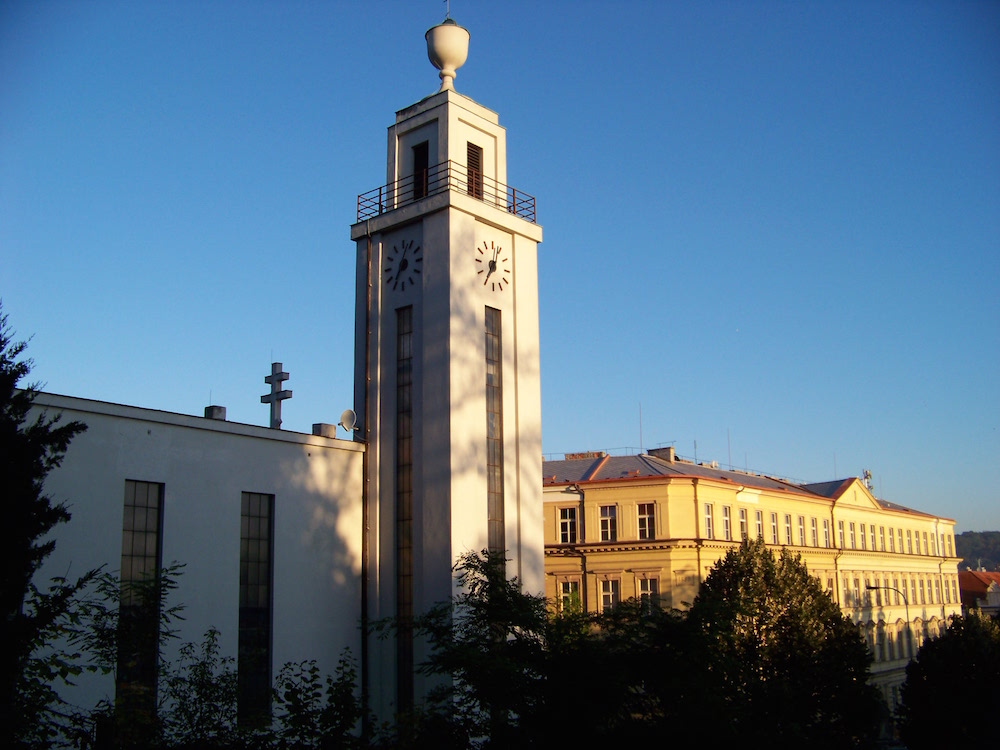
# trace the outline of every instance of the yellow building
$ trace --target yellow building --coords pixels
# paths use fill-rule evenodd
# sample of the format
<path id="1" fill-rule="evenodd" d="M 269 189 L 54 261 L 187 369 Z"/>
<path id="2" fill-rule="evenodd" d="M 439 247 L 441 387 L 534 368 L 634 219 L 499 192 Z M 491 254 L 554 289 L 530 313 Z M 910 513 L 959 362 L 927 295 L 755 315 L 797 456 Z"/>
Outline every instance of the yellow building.
<path id="1" fill-rule="evenodd" d="M 546 461 L 543 465 L 546 596 L 561 608 L 577 601 L 587 611 L 598 612 L 630 597 L 656 599 L 662 606 L 684 609 L 694 600 L 700 583 L 719 559 L 742 539 L 761 537 L 774 549 L 787 548 L 800 555 L 810 571 L 864 633 L 875 659 L 871 674 L 892 708 L 896 705 L 906 663 L 926 637 L 934 637 L 961 608 L 954 542 L 954 521 L 912 510 L 877 498 L 860 478 L 805 485 L 748 472 L 721 469 L 715 464 L 696 464 L 676 457 L 672 447 L 634 456 L 612 456 L 602 453 L 567 454 L 564 460 Z"/>

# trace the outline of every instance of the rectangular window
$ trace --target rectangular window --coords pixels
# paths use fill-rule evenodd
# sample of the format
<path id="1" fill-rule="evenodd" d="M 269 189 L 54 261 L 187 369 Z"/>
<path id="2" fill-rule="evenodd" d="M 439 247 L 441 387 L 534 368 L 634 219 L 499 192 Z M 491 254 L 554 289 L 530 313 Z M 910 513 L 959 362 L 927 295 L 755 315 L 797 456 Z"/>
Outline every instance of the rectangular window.
<path id="1" fill-rule="evenodd" d="M 942 603 L 942 600 L 940 586 L 940 580 L 935 578 L 934 583 L 934 603 Z"/>
<path id="2" fill-rule="evenodd" d="M 806 546 L 806 542 L 805 519 L 803 516 L 798 516 L 798 534 L 799 546 Z"/>
<path id="3" fill-rule="evenodd" d="M 412 622 L 413 608 L 413 556 L 412 529 L 413 525 L 412 484 L 413 460 L 412 450 L 413 340 L 413 316 L 412 305 L 396 309 L 396 446 L 395 467 L 396 551 L 396 613 L 398 620 L 396 636 L 397 670 L 397 703 L 402 710 L 413 706 L 413 677 L 414 667 Z"/>
<path id="4" fill-rule="evenodd" d="M 575 544 L 577 540 L 577 533 L 576 512 L 576 508 L 562 508 L 559 510 L 560 516 L 560 543 L 565 544 Z"/>
<path id="5" fill-rule="evenodd" d="M 747 510 L 740 507 L 739 512 L 740 536 L 742 540 L 747 540 L 748 536 L 748 523 Z"/>
<path id="6" fill-rule="evenodd" d="M 601 506 L 600 510 L 601 536 L 601 541 L 612 542 L 617 540 L 616 506 Z"/>
<path id="7" fill-rule="evenodd" d="M 638 505 L 638 536 L 640 540 L 650 540 L 655 538 L 655 504 L 651 503 L 643 503 Z"/>
<path id="8" fill-rule="evenodd" d="M 925 530 L 922 535 L 923 539 L 923 553 L 925 556 L 929 554 L 928 538 L 928 534 Z"/>
<path id="9" fill-rule="evenodd" d="M 816 518 L 811 518 L 811 539 L 813 547 L 819 547 L 818 523 Z"/>
<path id="10" fill-rule="evenodd" d="M 854 522 L 850 522 L 850 545 L 851 549 L 856 549 L 856 526 Z"/>
<path id="11" fill-rule="evenodd" d="M 792 517 L 790 514 L 786 514 L 784 518 L 785 530 L 785 543 L 789 545 L 793 545 L 792 526 Z"/>
<path id="12" fill-rule="evenodd" d="M 271 713 L 272 601 L 272 536 L 274 496 L 267 494 L 243 492 L 241 498 L 240 575 L 239 629 L 237 667 L 237 680 L 238 686 L 237 707 L 238 723 L 242 726 L 262 726 L 270 722 Z"/>
<path id="13" fill-rule="evenodd" d="M 732 538 L 731 522 L 730 513 L 731 511 L 729 506 L 723 506 L 723 538 L 726 540 L 731 540 Z"/>
<path id="14" fill-rule="evenodd" d="M 898 551 L 901 555 L 904 551 L 903 536 L 903 529 L 899 528 L 897 531 L 898 545 Z"/>
<path id="15" fill-rule="evenodd" d="M 952 601 L 957 604 L 959 601 L 957 585 L 957 581 L 953 578 L 951 581 Z"/>
<path id="16" fill-rule="evenodd" d="M 639 596 L 641 611 L 648 613 L 659 607 L 659 601 L 658 580 L 655 578 L 643 578 L 639 580 Z"/>
<path id="17" fill-rule="evenodd" d="M 952 537 L 949 533 L 947 536 L 947 554 L 949 557 L 953 556 L 952 547 Z"/>
<path id="18" fill-rule="evenodd" d="M 932 533 L 930 536 L 930 554 L 933 556 L 937 556 L 937 552 L 936 535 Z"/>
<path id="19" fill-rule="evenodd" d="M 502 371 L 501 311 L 487 306 L 485 312 L 485 334 L 486 380 L 485 388 L 487 429 L 487 478 L 488 546 L 491 551 L 502 555 L 505 551 L 505 528 L 503 463 L 503 429 L 502 406 L 503 402 Z"/>
<path id="20" fill-rule="evenodd" d="M 844 601 L 844 607 L 852 606 L 853 602 L 851 596 L 851 592 L 849 584 L 849 580 L 845 575 L 842 579 L 842 589 Z"/>
<path id="21" fill-rule="evenodd" d="M 469 142 L 467 146 L 468 190 L 468 194 L 478 199 L 483 199 L 483 149 Z"/>
<path id="22" fill-rule="evenodd" d="M 889 550 L 890 554 L 895 552 L 894 536 L 894 531 L 891 526 L 888 531 L 888 536 Z"/>
<path id="23" fill-rule="evenodd" d="M 920 602 L 922 605 L 927 603 L 926 598 L 926 593 L 925 580 L 921 577 L 919 584 L 920 598 Z"/>
<path id="24" fill-rule="evenodd" d="M 866 549 L 866 525 L 862 523 L 860 526 L 860 541 L 862 550 Z"/>
<path id="25" fill-rule="evenodd" d="M 159 648 L 159 618 L 160 614 L 159 573 L 162 566 L 162 529 L 164 484 L 126 479 L 124 489 L 124 498 L 116 682 L 116 704 L 152 718 L 156 715 Z"/>
<path id="26" fill-rule="evenodd" d="M 894 595 L 894 601 L 895 605 L 900 605 L 900 597 L 899 584 L 898 579 L 894 577 L 893 579 Z"/>
<path id="27" fill-rule="evenodd" d="M 862 606 L 864 600 L 862 596 L 859 578 L 853 578 L 853 599 L 855 603 L 855 606 Z"/>
<path id="28" fill-rule="evenodd" d="M 875 526 L 873 523 L 869 528 L 871 549 L 873 551 L 877 551 L 876 542 L 876 531 Z"/>
<path id="29" fill-rule="evenodd" d="M 915 578 L 911 578 L 910 582 L 910 586 L 911 592 L 910 600 L 913 604 L 917 604 L 917 583 Z"/>
<path id="30" fill-rule="evenodd" d="M 771 523 L 771 532 L 772 544 L 776 545 L 779 543 L 778 530 L 778 518 L 777 513 L 771 513 L 770 517 Z"/>
<path id="31" fill-rule="evenodd" d="M 906 533 L 907 545 L 907 554 L 913 554 L 912 533 L 910 529 L 907 529 Z"/>
<path id="32" fill-rule="evenodd" d="M 620 600 L 620 583 L 618 579 L 605 579 L 601 581 L 601 605 L 602 611 L 608 611 L 616 606 Z"/>
<path id="33" fill-rule="evenodd" d="M 709 539 L 714 539 L 713 524 L 713 507 L 710 503 L 706 503 L 704 507 L 705 515 L 705 537 Z"/>
<path id="34" fill-rule="evenodd" d="M 885 526 L 879 526 L 879 535 L 880 551 L 885 551 L 886 549 L 885 530 Z"/>
<path id="35" fill-rule="evenodd" d="M 839 546 L 842 549 L 846 549 L 845 542 L 845 527 L 843 521 L 839 521 L 838 524 Z"/>
<path id="36" fill-rule="evenodd" d="M 828 520 L 823 520 L 823 530 L 824 548 L 830 548 L 831 544 L 830 531 L 830 525 Z"/>
<path id="37" fill-rule="evenodd" d="M 759 510 L 755 511 L 756 538 L 763 539 L 763 512 Z"/>
<path id="38" fill-rule="evenodd" d="M 413 161 L 413 199 L 417 200 L 427 195 L 428 187 L 429 153 L 428 142 L 425 141 L 412 147 Z"/>
<path id="39" fill-rule="evenodd" d="M 565 612 L 570 611 L 578 611 L 582 610 L 582 601 L 580 597 L 580 588 L 579 581 L 562 581 L 560 584 L 560 610 Z"/>

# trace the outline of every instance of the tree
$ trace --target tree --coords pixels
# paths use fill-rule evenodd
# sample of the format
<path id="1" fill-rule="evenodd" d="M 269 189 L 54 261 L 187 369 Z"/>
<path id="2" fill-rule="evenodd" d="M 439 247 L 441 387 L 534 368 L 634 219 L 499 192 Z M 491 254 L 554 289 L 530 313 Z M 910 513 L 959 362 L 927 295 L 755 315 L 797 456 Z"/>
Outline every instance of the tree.
<path id="1" fill-rule="evenodd" d="M 995 712 L 1000 702 L 1000 625 L 994 620 L 975 611 L 966 617 L 952 616 L 948 629 L 938 638 L 926 640 L 914 659 L 907 665 L 898 714 L 901 737 L 910 750 L 946 747 L 988 747 L 996 744 Z"/>
<path id="2" fill-rule="evenodd" d="M 523 593 L 517 579 L 506 578 L 503 554 L 486 551 L 462 555 L 454 568 L 463 592 L 450 601 L 440 603 L 414 622 L 414 632 L 427 638 L 432 652 L 420 671 L 439 679 L 438 687 L 431 691 L 427 704 L 408 716 L 400 717 L 399 742 L 422 747 L 469 747 L 473 745 L 501 748 L 530 745 L 533 719 L 540 712 L 545 663 L 546 602 L 543 597 Z"/>
<path id="3" fill-rule="evenodd" d="M 858 630 L 808 572 L 800 557 L 783 550 L 777 560 L 761 539 L 743 542 L 738 549 L 730 550 L 705 579 L 688 615 L 696 651 L 690 675 L 699 694 L 686 702 L 701 716 L 690 725 L 724 735 L 721 740 L 761 742 L 771 747 L 847 747 L 861 746 L 875 737 L 883 703 L 874 688 L 866 684 L 871 657 Z"/>
<path id="4" fill-rule="evenodd" d="M 0 305 L 0 474 L 5 502 L 4 524 L 0 524 L 0 549 L 4 549 L 5 563 L 0 569 L 0 641 L 3 645 L 0 667 L 0 722 L 9 744 L 44 744 L 59 703 L 53 682 L 72 678 L 75 667 L 57 654 L 51 659 L 36 654 L 69 624 L 70 604 L 89 581 L 91 573 L 75 582 L 55 578 L 47 592 L 34 587 L 31 580 L 56 545 L 49 535 L 56 526 L 71 519 L 67 508 L 44 492 L 45 477 L 60 464 L 72 439 L 87 428 L 78 420 L 59 425 L 60 417 L 42 413 L 32 421 L 28 418 L 38 392 L 38 385 L 21 386 L 21 381 L 29 375 L 33 361 L 22 358 L 27 342 L 16 342 Z"/>

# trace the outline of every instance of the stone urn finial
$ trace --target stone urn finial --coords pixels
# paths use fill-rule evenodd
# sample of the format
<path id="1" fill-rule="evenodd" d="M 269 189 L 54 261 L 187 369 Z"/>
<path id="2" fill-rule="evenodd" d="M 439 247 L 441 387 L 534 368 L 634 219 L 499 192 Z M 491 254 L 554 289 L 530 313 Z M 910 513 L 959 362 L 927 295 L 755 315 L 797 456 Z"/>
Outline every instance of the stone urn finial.
<path id="1" fill-rule="evenodd" d="M 460 67 L 466 62 L 470 35 L 466 29 L 458 25 L 454 20 L 447 18 L 444 22 L 428 30 L 425 34 L 428 57 L 431 63 L 440 71 L 439 76 L 442 82 L 439 91 L 454 90 L 453 80 L 455 76 L 456 69 Z"/>

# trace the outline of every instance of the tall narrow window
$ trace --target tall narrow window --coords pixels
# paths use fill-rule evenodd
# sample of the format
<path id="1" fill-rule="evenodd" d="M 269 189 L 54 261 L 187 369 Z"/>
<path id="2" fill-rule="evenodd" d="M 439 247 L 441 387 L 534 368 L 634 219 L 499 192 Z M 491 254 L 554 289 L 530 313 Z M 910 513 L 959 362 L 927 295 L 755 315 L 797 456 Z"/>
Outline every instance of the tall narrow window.
<path id="1" fill-rule="evenodd" d="M 647 614 L 651 613 L 653 609 L 659 607 L 659 601 L 658 580 L 655 578 L 643 578 L 639 580 L 639 598 L 641 611 Z"/>
<path id="2" fill-rule="evenodd" d="M 740 507 L 739 512 L 740 538 L 745 541 L 748 537 L 748 521 L 747 510 Z"/>
<path id="3" fill-rule="evenodd" d="M 620 581 L 617 579 L 606 579 L 601 581 L 601 607 L 602 611 L 608 611 L 614 608 L 620 602 Z"/>
<path id="4" fill-rule="evenodd" d="M 779 543 L 778 528 L 778 517 L 777 513 L 770 513 L 771 527 L 771 542 L 776 545 Z"/>
<path id="5" fill-rule="evenodd" d="M 483 151 L 481 147 L 475 145 L 470 142 L 467 147 L 468 189 L 468 194 L 478 199 L 483 199 Z"/>
<path id="6" fill-rule="evenodd" d="M 600 511 L 601 537 L 601 541 L 610 541 L 612 542 L 617 540 L 617 529 L 616 506 L 601 506 Z"/>
<path id="7" fill-rule="evenodd" d="M 810 522 L 811 536 L 812 547 L 819 547 L 818 527 L 818 523 L 817 518 L 813 517 Z"/>
<path id="8" fill-rule="evenodd" d="M 705 529 L 705 537 L 709 539 L 714 539 L 713 520 L 713 507 L 710 503 L 706 503 L 704 507 Z"/>
<path id="9" fill-rule="evenodd" d="M 562 508 L 559 510 L 560 518 L 560 543 L 567 544 L 575 544 L 577 540 L 577 533 L 576 512 L 576 508 Z"/>
<path id="10" fill-rule="evenodd" d="M 798 516 L 797 522 L 798 534 L 799 546 L 806 546 L 806 539 L 805 520 L 804 516 Z"/>
<path id="11" fill-rule="evenodd" d="M 121 587 L 118 632 L 116 702 L 127 714 L 135 712 L 152 720 L 156 712 L 160 606 L 159 573 L 161 566 L 162 524 L 164 485 L 145 481 L 125 480 L 121 570 Z"/>
<path id="12" fill-rule="evenodd" d="M 485 317 L 487 442 L 488 545 L 490 550 L 501 555 L 505 552 L 504 519 L 503 440 L 502 404 L 503 400 L 502 373 L 501 311 L 487 307 Z"/>
<path id="13" fill-rule="evenodd" d="M 580 611 L 582 608 L 582 603 L 580 595 L 579 581 L 572 580 L 570 581 L 562 581 L 560 584 L 560 610 L 564 612 L 573 611 Z"/>
<path id="14" fill-rule="evenodd" d="M 876 551 L 876 532 L 875 525 L 871 524 L 869 528 L 870 540 L 870 547 L 872 551 Z"/>
<path id="15" fill-rule="evenodd" d="M 723 506 L 723 538 L 726 540 L 732 540 L 731 517 L 731 510 L 729 506 Z"/>
<path id="16" fill-rule="evenodd" d="M 904 551 L 903 540 L 903 529 L 899 528 L 897 531 L 898 546 L 898 550 L 901 555 Z"/>
<path id="17" fill-rule="evenodd" d="M 399 623 L 397 630 L 397 702 L 400 710 L 407 710 L 413 706 L 413 642 L 412 619 L 413 612 L 412 503 L 412 410 L 413 311 L 411 305 L 396 310 L 396 458 L 395 463 L 396 541 L 396 611 Z"/>
<path id="18" fill-rule="evenodd" d="M 842 549 L 846 549 L 845 540 L 844 521 L 838 521 L 838 529 L 839 547 Z"/>
<path id="19" fill-rule="evenodd" d="M 644 503 L 638 505 L 638 536 L 640 540 L 649 540 L 655 538 L 655 503 Z"/>
<path id="20" fill-rule="evenodd" d="M 755 511 L 756 531 L 756 538 L 763 539 L 763 512 L 759 510 Z"/>
<path id="21" fill-rule="evenodd" d="M 428 191 L 428 181 L 429 155 L 428 142 L 424 141 L 412 147 L 413 161 L 413 199 L 417 200 L 427 195 Z"/>
<path id="22" fill-rule="evenodd" d="M 240 576 L 238 653 L 237 668 L 238 696 L 237 706 L 238 722 L 244 726 L 261 726 L 269 723 L 271 710 L 272 555 L 273 495 L 243 492 L 241 498 Z"/>
<path id="23" fill-rule="evenodd" d="M 785 514 L 784 518 L 785 532 L 785 542 L 788 546 L 793 544 L 792 517 L 790 514 Z"/>
<path id="24" fill-rule="evenodd" d="M 866 524 L 861 523 L 860 528 L 860 542 L 862 550 L 866 549 Z"/>
<path id="25" fill-rule="evenodd" d="M 823 524 L 823 537 L 824 541 L 823 546 L 826 548 L 830 548 L 831 544 L 829 520 L 824 519 Z"/>

